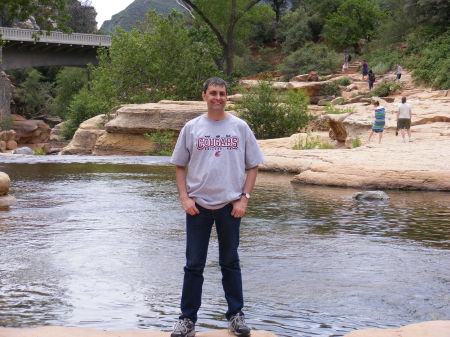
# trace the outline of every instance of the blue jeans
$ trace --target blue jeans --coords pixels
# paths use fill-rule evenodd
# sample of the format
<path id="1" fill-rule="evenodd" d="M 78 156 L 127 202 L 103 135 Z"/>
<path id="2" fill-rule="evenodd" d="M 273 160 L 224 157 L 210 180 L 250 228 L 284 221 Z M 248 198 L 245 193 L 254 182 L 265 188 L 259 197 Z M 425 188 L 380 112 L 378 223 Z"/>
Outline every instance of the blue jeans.
<path id="1" fill-rule="evenodd" d="M 232 208 L 232 204 L 228 204 L 220 209 L 214 210 L 206 209 L 196 204 L 201 214 L 193 216 L 186 214 L 186 231 L 187 235 L 186 252 L 186 265 L 184 268 L 184 278 L 181 303 L 181 310 L 182 314 L 179 318 L 189 318 L 195 323 L 197 320 L 197 313 L 201 305 L 202 287 L 204 278 L 203 273 L 206 261 L 210 236 L 213 223 L 215 223 L 217 232 L 219 247 L 219 262 L 222 274 L 222 283 L 228 305 L 228 310 L 226 314 L 227 319 L 236 314 L 241 313 L 243 306 L 243 296 L 241 272 L 238 253 L 239 239 L 240 218 L 236 218 L 231 215 Z"/>

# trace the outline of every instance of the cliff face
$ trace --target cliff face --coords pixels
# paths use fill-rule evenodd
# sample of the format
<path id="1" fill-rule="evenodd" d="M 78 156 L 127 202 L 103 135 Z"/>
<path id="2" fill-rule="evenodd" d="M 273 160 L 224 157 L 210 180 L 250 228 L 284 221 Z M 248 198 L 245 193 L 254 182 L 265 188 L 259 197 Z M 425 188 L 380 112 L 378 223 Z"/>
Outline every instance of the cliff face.
<path id="1" fill-rule="evenodd" d="M 111 20 L 106 21 L 101 25 L 101 30 L 107 33 L 113 33 L 118 26 L 128 31 L 129 31 L 134 27 L 137 22 L 141 21 L 145 18 L 145 14 L 151 9 L 154 9 L 156 12 L 166 16 L 174 9 L 182 12 L 183 8 L 177 4 L 176 0 L 136 0 L 122 11 L 112 16 Z"/>
<path id="2" fill-rule="evenodd" d="M 0 121 L 2 121 L 9 117 L 10 117 L 10 113 L 11 89 L 11 83 L 9 79 L 6 74 L 2 71 L 1 73 L 0 71 Z"/>

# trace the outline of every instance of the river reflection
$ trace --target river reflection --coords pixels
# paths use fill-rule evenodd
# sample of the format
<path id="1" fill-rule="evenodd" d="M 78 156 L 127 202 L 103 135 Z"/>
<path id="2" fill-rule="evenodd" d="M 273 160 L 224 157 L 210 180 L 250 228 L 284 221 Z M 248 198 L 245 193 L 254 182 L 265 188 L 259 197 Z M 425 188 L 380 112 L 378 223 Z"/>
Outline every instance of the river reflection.
<path id="1" fill-rule="evenodd" d="M 12 181 L 11 193 L 19 200 L 16 206 L 0 213 L 0 325 L 26 327 L 51 324 L 112 329 L 148 328 L 170 330 L 178 314 L 184 250 L 184 217 L 178 204 L 173 168 L 168 166 L 166 157 L 35 157 L 1 159 L 0 170 L 8 173 Z M 351 197 L 355 190 L 296 185 L 290 184 L 290 176 L 261 173 L 242 228 L 241 254 L 248 321 L 254 328 L 271 331 L 280 336 L 341 336 L 356 328 L 397 326 L 419 321 L 450 318 L 450 233 L 448 221 L 450 214 L 450 193 L 387 191 L 391 198 L 388 202 L 354 202 Z M 222 316 L 227 304 L 223 298 L 217 252 L 217 242 L 212 240 L 205 275 L 204 296 L 198 330 L 227 326 Z"/>

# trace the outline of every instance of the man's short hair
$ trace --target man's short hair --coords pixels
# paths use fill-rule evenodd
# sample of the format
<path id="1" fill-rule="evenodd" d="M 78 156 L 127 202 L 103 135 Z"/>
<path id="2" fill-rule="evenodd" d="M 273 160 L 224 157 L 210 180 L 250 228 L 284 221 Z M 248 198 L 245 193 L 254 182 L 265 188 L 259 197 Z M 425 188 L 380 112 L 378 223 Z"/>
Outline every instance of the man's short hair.
<path id="1" fill-rule="evenodd" d="M 406 103 L 406 97 L 402 97 L 402 103 Z"/>
<path id="2" fill-rule="evenodd" d="M 203 85 L 203 91 L 205 94 L 209 86 L 218 86 L 225 87 L 225 88 L 227 92 L 227 83 L 222 79 L 218 77 L 213 77 L 206 80 Z"/>

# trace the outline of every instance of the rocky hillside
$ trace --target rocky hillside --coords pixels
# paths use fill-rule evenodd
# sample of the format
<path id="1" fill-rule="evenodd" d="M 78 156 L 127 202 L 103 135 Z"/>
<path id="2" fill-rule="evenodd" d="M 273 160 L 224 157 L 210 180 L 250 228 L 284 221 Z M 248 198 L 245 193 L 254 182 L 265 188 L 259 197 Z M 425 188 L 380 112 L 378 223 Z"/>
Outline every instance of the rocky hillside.
<path id="1" fill-rule="evenodd" d="M 113 33 L 118 26 L 128 31 L 132 29 L 138 21 L 142 21 L 144 19 L 145 15 L 150 9 L 154 9 L 155 11 L 164 15 L 168 15 L 174 8 L 183 12 L 183 8 L 177 4 L 176 0 L 136 0 L 122 11 L 112 16 L 112 19 L 104 22 L 101 27 L 101 30 L 107 33 Z"/>

